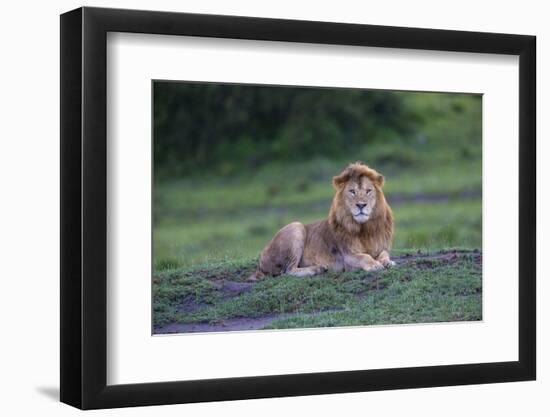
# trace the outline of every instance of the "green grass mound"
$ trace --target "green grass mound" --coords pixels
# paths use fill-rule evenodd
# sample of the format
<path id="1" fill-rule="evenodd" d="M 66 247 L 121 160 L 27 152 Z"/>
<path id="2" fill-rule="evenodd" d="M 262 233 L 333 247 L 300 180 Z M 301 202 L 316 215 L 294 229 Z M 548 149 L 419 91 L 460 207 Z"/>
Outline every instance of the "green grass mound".
<path id="1" fill-rule="evenodd" d="M 430 255 L 419 254 L 397 257 L 398 265 L 390 269 L 373 272 L 358 271 L 341 273 L 327 273 L 313 277 L 301 278 L 289 276 L 271 277 L 256 283 L 250 283 L 245 280 L 255 268 L 255 261 L 231 262 L 188 269 L 167 269 L 155 274 L 153 287 L 154 325 L 157 332 L 162 333 L 163 325 L 172 324 L 209 323 L 212 331 L 240 330 L 225 323 L 231 320 L 241 318 L 252 319 L 270 317 L 268 325 L 263 319 L 261 328 L 275 329 L 349 326 L 481 320 L 481 298 L 482 294 L 481 267 L 481 254 L 477 251 L 449 251 Z M 253 319 L 248 325 L 254 325 Z"/>

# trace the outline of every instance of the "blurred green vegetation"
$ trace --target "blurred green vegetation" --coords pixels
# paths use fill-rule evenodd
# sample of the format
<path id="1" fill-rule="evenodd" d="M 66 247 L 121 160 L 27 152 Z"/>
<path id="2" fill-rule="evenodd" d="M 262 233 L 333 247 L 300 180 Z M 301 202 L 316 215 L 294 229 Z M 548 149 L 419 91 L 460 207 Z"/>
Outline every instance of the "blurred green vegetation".
<path id="1" fill-rule="evenodd" d="M 386 142 L 394 137 L 413 133 L 415 125 L 422 121 L 423 113 L 410 110 L 404 103 L 401 94 L 375 90 L 257 86 L 222 84 L 154 82 L 154 133 L 155 171 L 158 176 L 164 178 L 201 171 L 205 171 L 229 175 L 241 172 L 244 168 L 253 169 L 277 161 L 298 161 L 314 156 L 346 157 L 366 142 Z"/>
<path id="2" fill-rule="evenodd" d="M 481 95 L 462 94 L 397 92 L 343 89 L 321 89 L 156 82 L 154 90 L 154 149 L 155 153 L 154 226 L 155 268 L 182 267 L 225 260 L 256 257 L 278 229 L 291 221 L 312 222 L 326 217 L 333 194 L 331 179 L 349 163 L 359 159 L 386 175 L 385 194 L 394 211 L 396 223 L 394 250 L 457 248 L 481 248 L 481 110 Z"/>

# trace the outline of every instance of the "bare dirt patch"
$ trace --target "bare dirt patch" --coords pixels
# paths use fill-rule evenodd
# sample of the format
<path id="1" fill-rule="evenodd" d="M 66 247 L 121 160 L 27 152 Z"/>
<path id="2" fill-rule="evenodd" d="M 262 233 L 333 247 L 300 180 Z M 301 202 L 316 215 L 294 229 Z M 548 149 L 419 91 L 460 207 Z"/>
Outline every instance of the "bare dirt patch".
<path id="1" fill-rule="evenodd" d="M 476 249 L 471 251 L 461 250 L 454 250 L 441 252 L 433 254 L 413 253 L 392 257 L 392 260 L 398 265 L 414 264 L 420 268 L 429 269 L 442 264 L 451 264 L 456 263 L 465 257 L 473 257 L 476 264 L 480 265 L 482 260 L 482 253 Z"/>
<path id="2" fill-rule="evenodd" d="M 273 314 L 255 318 L 237 318 L 225 319 L 219 322 L 213 323 L 193 323 L 185 324 L 173 323 L 162 327 L 155 330 L 155 334 L 195 333 L 212 332 L 240 331 L 257 330 L 261 329 L 269 325 L 276 320 L 299 316 L 303 317 L 318 315 L 326 311 L 311 313 L 306 314 L 302 313 L 295 313 Z M 326 310 L 329 311 L 338 311 L 336 310 Z"/>
<path id="3" fill-rule="evenodd" d="M 277 319 L 287 317 L 288 315 L 270 315 L 257 318 L 238 318 L 226 319 L 218 323 L 198 323 L 182 324 L 174 323 L 161 327 L 154 332 L 157 334 L 190 333 L 215 332 L 256 330 L 260 329 L 270 324 Z"/>

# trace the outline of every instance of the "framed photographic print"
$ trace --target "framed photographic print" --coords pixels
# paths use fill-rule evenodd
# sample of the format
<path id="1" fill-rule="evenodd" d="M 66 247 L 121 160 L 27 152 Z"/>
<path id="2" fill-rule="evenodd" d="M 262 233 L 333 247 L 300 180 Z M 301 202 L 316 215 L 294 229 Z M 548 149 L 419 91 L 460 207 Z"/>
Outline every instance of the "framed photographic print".
<path id="1" fill-rule="evenodd" d="M 535 37 L 531 36 L 84 7 L 61 15 L 61 401 L 85 409 L 531 380 L 536 376 L 535 257 Z"/>

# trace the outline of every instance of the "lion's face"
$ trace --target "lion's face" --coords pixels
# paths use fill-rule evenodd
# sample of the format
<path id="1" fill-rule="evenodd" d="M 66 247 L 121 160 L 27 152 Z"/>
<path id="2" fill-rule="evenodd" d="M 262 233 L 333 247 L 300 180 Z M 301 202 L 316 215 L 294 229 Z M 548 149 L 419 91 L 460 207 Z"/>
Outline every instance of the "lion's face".
<path id="1" fill-rule="evenodd" d="M 356 180 L 350 180 L 344 187 L 342 196 L 344 204 L 351 214 L 353 218 L 357 223 L 361 224 L 368 221 L 376 204 L 376 194 L 373 182 L 367 177 L 363 176 Z"/>
<path id="2" fill-rule="evenodd" d="M 333 213 L 338 217 L 340 222 L 348 222 L 349 226 L 353 223 L 361 225 L 374 217 L 377 204 L 379 199 L 384 200 L 381 188 L 384 182 L 384 177 L 380 174 L 367 166 L 360 163 L 351 164 L 339 175 L 333 178 L 333 183 L 337 191 L 333 206 Z"/>

